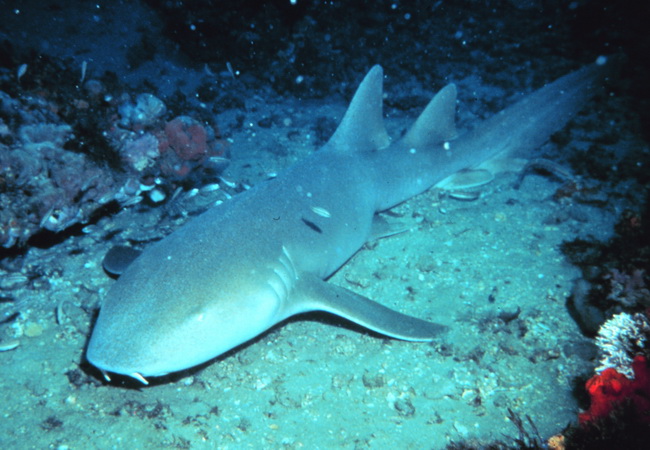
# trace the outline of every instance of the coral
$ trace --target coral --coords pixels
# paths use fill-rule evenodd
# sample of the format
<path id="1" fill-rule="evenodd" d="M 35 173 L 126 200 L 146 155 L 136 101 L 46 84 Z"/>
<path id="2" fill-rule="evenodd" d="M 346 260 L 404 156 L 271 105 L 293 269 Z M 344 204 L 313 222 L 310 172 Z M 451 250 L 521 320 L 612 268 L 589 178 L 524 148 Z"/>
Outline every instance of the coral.
<path id="1" fill-rule="evenodd" d="M 160 139 L 160 152 L 164 159 L 161 163 L 161 168 L 164 175 L 176 178 L 184 178 L 200 166 L 219 171 L 224 169 L 227 163 L 227 146 L 226 142 L 216 138 L 216 133 L 210 126 L 202 124 L 189 116 L 178 116 L 165 125 L 164 135 Z"/>
<path id="2" fill-rule="evenodd" d="M 586 388 L 591 398 L 591 404 L 589 410 L 579 415 L 579 422 L 583 424 L 610 416 L 613 411 L 626 407 L 631 407 L 637 416 L 650 423 L 650 372 L 648 340 L 650 336 L 650 321 L 646 315 L 641 313 L 633 314 L 621 313 L 608 320 L 600 329 L 596 340 L 601 356 L 600 365 L 596 370 L 597 374 L 587 382 Z"/>
<path id="3" fill-rule="evenodd" d="M 155 163 L 156 158 L 160 156 L 159 149 L 159 141 L 155 136 L 149 133 L 145 134 L 134 139 L 126 139 L 123 143 L 121 150 L 122 157 L 127 165 L 138 173 L 143 171 L 148 168 L 152 167 Z"/>
<path id="4" fill-rule="evenodd" d="M 135 104 L 130 100 L 128 94 L 123 94 L 120 100 L 116 101 L 118 115 L 113 114 L 112 119 L 103 125 L 106 130 L 102 133 L 108 146 L 114 153 L 117 160 L 115 166 L 126 171 L 127 183 L 115 195 L 114 200 L 123 205 L 131 205 L 147 198 L 152 204 L 160 203 L 167 199 L 170 193 L 176 192 L 181 185 L 187 188 L 199 185 L 207 179 L 214 180 L 215 173 L 222 170 L 227 166 L 227 142 L 218 138 L 214 128 L 188 116 L 179 116 L 167 122 L 163 120 L 167 108 L 161 100 L 150 94 L 138 95 Z"/>
<path id="5" fill-rule="evenodd" d="M 558 434 L 551 437 L 547 440 L 547 447 L 552 450 L 562 450 L 566 449 L 566 438 L 562 434 Z"/>
<path id="6" fill-rule="evenodd" d="M 0 112 L 2 127 L 2 143 L 0 147 L 0 227 L 0 246 L 7 248 L 24 245 L 28 239 L 43 229 L 55 232 L 63 231 L 73 225 L 87 222 L 100 207 L 115 198 L 120 189 L 119 184 L 113 174 L 99 167 L 84 154 L 64 149 L 75 137 L 73 127 L 59 118 L 56 105 L 36 96 L 23 95 L 17 99 L 0 91 Z"/>
<path id="7" fill-rule="evenodd" d="M 187 186 L 199 183 L 202 176 L 199 170 L 217 172 L 221 171 L 226 165 L 227 142 L 217 138 L 213 127 L 203 124 L 188 116 L 179 116 L 165 123 L 159 121 L 145 130 L 135 131 L 121 127 L 119 122 L 106 133 L 112 148 L 117 150 L 123 167 L 132 179 L 138 180 L 141 184 L 136 193 L 149 192 L 145 195 L 156 204 L 165 198 L 164 192 L 172 192 L 181 184 Z M 155 180 L 157 187 L 153 188 L 151 180 Z"/>
<path id="8" fill-rule="evenodd" d="M 629 378 L 633 378 L 632 363 L 635 356 L 649 354 L 648 339 L 650 335 L 650 321 L 645 314 L 639 313 L 633 315 L 626 313 L 621 313 L 614 316 L 602 325 L 596 338 L 596 342 L 600 355 L 600 366 L 595 370 L 598 374 L 610 368 Z"/>
<path id="9" fill-rule="evenodd" d="M 616 269 L 613 269 L 604 277 L 610 281 L 610 290 L 607 299 L 618 303 L 625 307 L 631 308 L 638 306 L 650 307 L 650 292 L 645 283 L 644 277 L 645 275 L 644 270 L 638 269 L 634 269 L 631 274 L 624 273 Z"/>
<path id="10" fill-rule="evenodd" d="M 647 360 L 644 356 L 637 356 L 632 363 L 632 369 L 634 373 L 634 379 L 630 379 L 612 368 L 608 368 L 593 377 L 588 381 L 586 386 L 591 399 L 590 409 L 579 415 L 579 420 L 582 425 L 590 422 L 609 417 L 617 408 L 628 407 L 632 408 L 636 416 L 645 422 L 650 421 L 650 367 Z"/>
<path id="11" fill-rule="evenodd" d="M 42 123 L 37 125 L 25 125 L 20 128 L 18 132 L 19 139 L 26 147 L 39 149 L 42 146 L 49 146 L 62 147 L 68 141 L 73 138 L 72 129 L 68 124 L 62 124 Z"/>
<path id="12" fill-rule="evenodd" d="M 111 189 L 113 179 L 99 176 L 99 169 L 92 167 L 82 155 L 70 153 L 56 147 L 51 147 L 40 153 L 32 149 L 24 148 L 13 149 L 0 157 L 0 167 L 12 166 L 12 170 L 6 170 L 3 180 L 5 193 L 2 197 L 0 217 L 0 244 L 8 248 L 25 241 L 41 228 L 57 232 L 77 223 L 84 222 L 99 205 L 99 198 L 103 196 Z"/>
<path id="13" fill-rule="evenodd" d="M 147 127 L 154 125 L 166 112 L 166 106 L 163 101 L 151 94 L 144 93 L 137 96 L 135 105 L 129 101 L 122 104 L 118 109 L 118 111 L 121 117 L 120 124 L 122 127 L 131 129 L 135 131 L 139 131 Z"/>
<path id="14" fill-rule="evenodd" d="M 650 436 L 650 349 L 648 343 L 650 336 L 650 321 L 648 315 L 650 311 L 644 313 L 630 314 L 624 313 L 616 315 L 602 325 L 597 336 L 597 343 L 601 358 L 597 373 L 586 384 L 586 390 L 591 399 L 591 404 L 588 410 L 579 414 L 579 425 L 571 425 L 547 442 L 548 448 L 565 449 L 581 449 L 646 448 L 648 436 Z"/>
<path id="15" fill-rule="evenodd" d="M 56 232 L 62 231 L 72 225 L 86 221 L 94 211 L 110 197 L 112 191 L 116 190 L 114 179 L 106 176 L 83 155 L 64 150 L 60 147 L 72 136 L 70 126 L 63 124 L 43 124 L 39 125 L 26 125 L 20 128 L 16 145 L 12 148 L 5 148 L 0 155 L 0 165 L 3 174 L 1 183 L 3 194 L 1 203 L 2 209 L 0 216 L 0 244 L 8 248 L 27 239 L 41 228 Z"/>
<path id="16" fill-rule="evenodd" d="M 650 222 L 650 195 L 646 194 L 645 203 L 640 211 L 635 212 L 628 210 L 623 211 L 615 226 L 615 235 L 606 242 L 579 239 L 561 244 L 561 249 L 572 263 L 581 268 L 584 279 L 576 282 L 573 294 L 567 305 L 572 316 L 586 335 L 594 335 L 605 318 L 621 312 L 633 313 L 650 308 L 650 290 L 648 286 L 648 273 L 650 273 L 650 227 L 644 225 Z"/>
<path id="17" fill-rule="evenodd" d="M 176 153 L 178 157 L 185 161 L 195 161 L 204 157 L 208 150 L 207 133 L 205 128 L 195 120 L 186 116 L 179 116 L 166 124 L 165 129 L 165 133 L 167 140 L 167 145 Z"/>
<path id="18" fill-rule="evenodd" d="M 154 204 L 164 201 L 171 192 L 177 192 L 180 185 L 194 187 L 208 177 L 213 183 L 215 173 L 225 167 L 226 143 L 218 138 L 214 128 L 184 115 L 166 123 L 167 105 L 153 94 L 131 95 L 115 75 L 108 72 L 98 78 L 79 81 L 79 67 L 62 61 L 35 54 L 20 57 L 21 64 L 29 64 L 29 70 L 17 84 L 14 73 L 0 71 L 0 247 L 25 246 L 30 238 L 44 230 L 58 233 L 78 224 L 84 224 L 115 208 L 101 208 L 109 202 L 124 207 L 147 199 Z M 178 110 L 188 107 L 177 102 L 173 107 Z M 202 109 L 197 116 L 207 115 Z"/>

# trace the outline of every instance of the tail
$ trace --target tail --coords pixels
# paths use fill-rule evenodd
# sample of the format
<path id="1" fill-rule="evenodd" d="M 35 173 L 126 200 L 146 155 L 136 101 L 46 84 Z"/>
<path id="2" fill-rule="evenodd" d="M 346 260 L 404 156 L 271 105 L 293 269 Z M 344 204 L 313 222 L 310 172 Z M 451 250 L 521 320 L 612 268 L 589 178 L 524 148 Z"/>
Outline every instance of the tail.
<path id="1" fill-rule="evenodd" d="M 391 144 L 383 124 L 382 111 L 382 70 L 378 65 L 372 68 L 359 87 L 341 123 L 326 146 L 329 151 L 354 152 L 368 159 L 363 163 L 371 168 L 375 180 L 377 200 L 376 211 L 387 209 L 434 186 L 461 188 L 468 184 L 479 184 L 491 179 L 495 172 L 505 167 L 500 161 L 525 156 L 548 140 L 551 134 L 562 128 L 584 105 L 594 95 L 601 90 L 604 81 L 618 65 L 619 57 L 607 58 L 601 57 L 594 63 L 567 75 L 545 86 L 485 121 L 468 133 L 456 138 L 455 121 L 456 89 L 453 84 L 446 86 L 434 97 L 404 137 Z M 450 177 L 464 169 L 481 169 L 476 177 L 465 178 L 459 187 L 457 180 L 449 182 Z"/>
<path id="2" fill-rule="evenodd" d="M 566 75 L 543 87 L 485 121 L 473 130 L 452 143 L 450 149 L 467 154 L 463 161 L 464 168 L 490 167 L 486 162 L 510 159 L 516 157 L 527 158 L 530 152 L 545 143 L 553 133 L 563 128 L 571 118 L 582 109 L 589 99 L 601 92 L 606 80 L 615 72 L 619 65 L 620 57 L 599 57 L 596 62 Z M 495 162 L 492 167 L 503 167 Z"/>

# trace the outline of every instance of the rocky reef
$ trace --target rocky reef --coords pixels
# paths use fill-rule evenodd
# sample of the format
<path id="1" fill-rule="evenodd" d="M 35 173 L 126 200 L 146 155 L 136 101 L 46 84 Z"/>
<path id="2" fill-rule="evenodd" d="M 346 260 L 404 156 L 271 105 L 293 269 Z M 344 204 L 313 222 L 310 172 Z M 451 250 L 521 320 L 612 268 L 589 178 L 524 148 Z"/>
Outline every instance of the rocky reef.
<path id="1" fill-rule="evenodd" d="M 110 73 L 98 78 L 87 78 L 86 67 L 76 68 L 66 61 L 22 55 L 23 62 L 15 73 L 7 70 L 0 73 L 0 205 L 0 246 L 7 248 L 24 246 L 32 236 L 43 231 L 56 233 L 91 222 L 109 211 L 139 203 L 144 200 L 153 205 L 162 203 L 179 188 L 193 188 L 222 171 L 228 165 L 228 143 L 221 138 L 215 125 L 197 119 L 191 110 L 182 115 L 173 116 L 166 104 L 152 93 L 135 93 L 118 83 Z"/>

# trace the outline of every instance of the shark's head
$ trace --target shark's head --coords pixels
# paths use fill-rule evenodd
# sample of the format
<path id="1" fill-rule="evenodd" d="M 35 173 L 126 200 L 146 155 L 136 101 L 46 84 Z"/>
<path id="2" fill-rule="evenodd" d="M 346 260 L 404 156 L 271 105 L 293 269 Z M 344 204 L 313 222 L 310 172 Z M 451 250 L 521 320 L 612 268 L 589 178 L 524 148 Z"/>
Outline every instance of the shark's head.
<path id="1" fill-rule="evenodd" d="M 256 336 L 282 319 L 281 309 L 291 287 L 287 284 L 295 274 L 282 272 L 284 266 L 252 269 L 246 264 L 225 266 L 219 270 L 214 270 L 214 264 L 202 264 L 201 254 L 194 253 L 195 260 L 191 265 L 179 260 L 160 258 L 160 245 L 143 253 L 124 273 L 110 289 L 104 301 L 90 340 L 86 354 L 88 361 L 105 373 L 114 373 L 131 376 L 146 384 L 146 377 L 159 376 L 189 368 L 208 361 Z"/>
<path id="2" fill-rule="evenodd" d="M 230 292 L 226 289 L 214 293 L 215 302 L 198 302 L 203 305 L 198 308 L 189 308 L 184 311 L 173 307 L 168 311 L 154 307 L 152 302 L 141 302 L 150 308 L 146 311 L 137 305 L 136 298 L 143 299 L 134 291 L 132 298 L 110 291 L 96 323 L 87 350 L 87 360 L 105 373 L 109 372 L 130 376 L 142 381 L 147 377 L 164 375 L 192 367 L 207 361 L 245 342 L 274 324 L 278 304 L 267 289 L 262 288 L 256 291 L 252 289 L 237 293 Z M 169 304 L 164 297 L 158 297 L 158 305 Z M 178 297 L 178 303 L 188 302 L 188 298 Z"/>

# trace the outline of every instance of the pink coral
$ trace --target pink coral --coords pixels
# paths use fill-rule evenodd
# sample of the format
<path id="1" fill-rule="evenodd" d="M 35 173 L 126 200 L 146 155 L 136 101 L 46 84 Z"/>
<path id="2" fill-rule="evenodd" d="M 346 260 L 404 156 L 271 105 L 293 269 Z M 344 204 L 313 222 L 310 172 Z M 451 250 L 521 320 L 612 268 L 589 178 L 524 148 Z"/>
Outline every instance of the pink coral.
<path id="1" fill-rule="evenodd" d="M 163 134 L 159 136 L 160 143 L 159 147 L 160 153 L 163 157 L 161 164 L 161 169 L 164 175 L 181 178 L 185 177 L 196 168 L 209 162 L 213 167 L 218 169 L 222 168 L 226 160 L 222 157 L 227 153 L 227 145 L 225 141 L 216 139 L 214 130 L 209 125 L 203 125 L 194 119 L 187 116 L 179 116 L 167 123 Z"/>
<path id="2" fill-rule="evenodd" d="M 196 161 L 201 159 L 207 154 L 208 150 L 207 132 L 203 126 L 192 118 L 185 116 L 179 116 L 166 124 L 165 129 L 165 134 L 167 138 L 167 143 L 182 160 L 189 161 Z"/>

